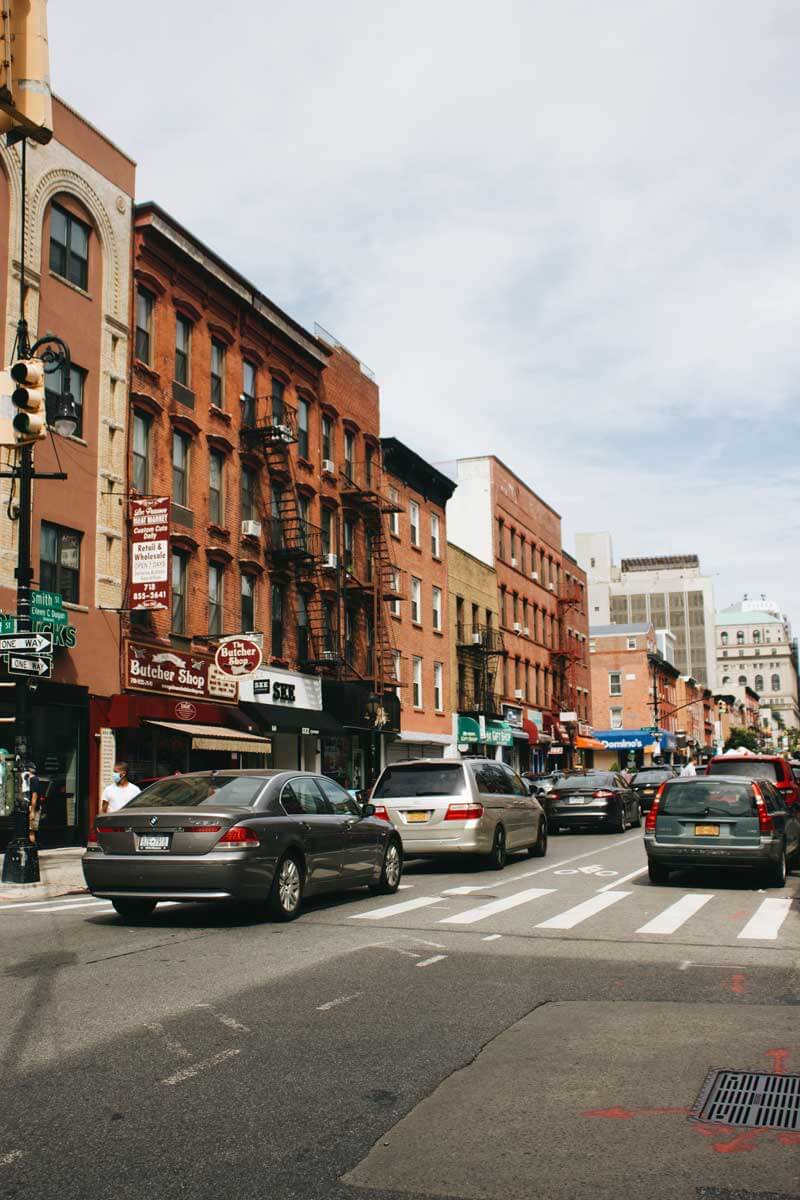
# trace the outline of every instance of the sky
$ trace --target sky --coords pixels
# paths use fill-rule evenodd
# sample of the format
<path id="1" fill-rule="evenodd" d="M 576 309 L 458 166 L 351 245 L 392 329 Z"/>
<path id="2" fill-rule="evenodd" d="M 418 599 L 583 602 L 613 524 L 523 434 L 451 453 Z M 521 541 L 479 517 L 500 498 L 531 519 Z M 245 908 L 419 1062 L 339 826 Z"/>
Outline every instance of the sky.
<path id="1" fill-rule="evenodd" d="M 244 1 L 228 8 L 210 0 L 139 0 L 133 8 L 100 0 L 49 0 L 53 89 L 137 161 L 137 199 L 157 201 L 305 326 L 323 325 L 374 371 L 381 388 L 383 434 L 399 437 L 432 462 L 494 452 L 563 515 L 563 546 L 572 552 L 577 531 L 610 530 L 616 557 L 698 552 L 720 607 L 762 591 L 781 604 L 800 631 L 799 481 L 800 147 L 800 9 L 794 0 L 493 0 L 408 0 L 400 6 L 358 0 Z"/>

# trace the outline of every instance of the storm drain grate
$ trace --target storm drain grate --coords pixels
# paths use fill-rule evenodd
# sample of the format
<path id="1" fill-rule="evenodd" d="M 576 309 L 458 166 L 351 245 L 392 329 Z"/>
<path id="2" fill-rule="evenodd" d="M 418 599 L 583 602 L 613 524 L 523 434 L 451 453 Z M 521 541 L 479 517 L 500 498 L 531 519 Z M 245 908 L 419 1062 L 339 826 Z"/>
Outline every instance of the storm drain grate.
<path id="1" fill-rule="evenodd" d="M 690 1120 L 731 1126 L 793 1131 L 800 1130 L 800 1075 L 778 1074 L 714 1069 L 710 1072 L 690 1115 Z"/>

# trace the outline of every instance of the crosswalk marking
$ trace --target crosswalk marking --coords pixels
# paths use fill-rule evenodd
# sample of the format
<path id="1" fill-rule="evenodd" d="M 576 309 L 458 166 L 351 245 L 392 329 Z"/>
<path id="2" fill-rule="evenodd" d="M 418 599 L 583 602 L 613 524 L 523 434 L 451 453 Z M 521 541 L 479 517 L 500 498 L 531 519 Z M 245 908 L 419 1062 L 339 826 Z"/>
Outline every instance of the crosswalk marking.
<path id="1" fill-rule="evenodd" d="M 554 889 L 531 888 L 521 892 L 474 907 L 458 914 L 441 919 L 440 923 L 457 924 L 465 925 L 474 923 L 499 913 L 552 893 Z"/>
<path id="2" fill-rule="evenodd" d="M 64 905 L 53 905 L 49 907 L 39 909 L 35 912 L 27 915 L 37 915 L 54 912 L 69 913 L 73 911 L 89 908 L 93 908 L 110 906 L 110 902 L 101 900 L 89 900 L 78 904 Z"/>
<path id="3" fill-rule="evenodd" d="M 92 899 L 87 892 L 73 897 L 51 897 L 40 901 L 18 902 L 12 902 L 5 904 L 0 904 L 0 911 L 5 910 L 27 909 L 40 908 L 53 904 L 57 902 L 65 907 Z"/>
<path id="4" fill-rule="evenodd" d="M 632 894 L 628 892 L 607 892 L 598 894 L 558 915 L 538 924 L 535 928 L 548 929 L 571 929 L 591 917 Z"/>
<path id="5" fill-rule="evenodd" d="M 707 903 L 714 897 L 710 894 L 687 894 L 669 906 L 661 913 L 635 931 L 640 934 L 672 934 L 701 909 Z"/>
<path id="6" fill-rule="evenodd" d="M 379 909 L 363 913 L 353 914 L 350 919 L 379 920 L 409 912 L 415 909 L 421 908 L 436 904 L 441 903 L 441 896 L 427 897 L 422 896 L 408 900 Z"/>
<path id="7" fill-rule="evenodd" d="M 783 923 L 788 915 L 793 901 L 789 899 L 768 898 L 764 900 L 739 934 L 739 939 L 775 940 Z"/>

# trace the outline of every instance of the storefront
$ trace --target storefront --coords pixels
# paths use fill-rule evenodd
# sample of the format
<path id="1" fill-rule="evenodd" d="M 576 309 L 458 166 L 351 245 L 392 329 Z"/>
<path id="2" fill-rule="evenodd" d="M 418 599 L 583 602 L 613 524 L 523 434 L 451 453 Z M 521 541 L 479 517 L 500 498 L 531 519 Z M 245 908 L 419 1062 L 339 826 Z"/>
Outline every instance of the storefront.
<path id="1" fill-rule="evenodd" d="M 322 706 L 325 713 L 337 723 L 340 731 L 323 733 L 321 739 L 321 771 L 349 788 L 359 789 L 371 786 L 388 760 L 390 746 L 396 741 L 400 731 L 400 704 L 397 695 L 388 691 L 379 696 L 373 693 L 368 683 L 360 681 L 338 681 L 322 679 Z"/>
<path id="2" fill-rule="evenodd" d="M 634 770 L 653 765 L 654 761 L 671 761 L 676 747 L 675 735 L 663 729 L 621 729 L 619 730 L 595 730 L 593 737 L 603 745 L 603 750 L 595 752 L 595 766 L 601 769 Z"/>
<path id="3" fill-rule="evenodd" d="M 336 739 L 345 736 L 345 730 L 336 718 L 323 710 L 321 678 L 273 668 L 262 667 L 256 674 L 239 682 L 240 708 L 253 719 L 260 731 L 272 741 L 272 765 L 279 768 L 321 771 L 322 738 Z"/>
<path id="4" fill-rule="evenodd" d="M 457 746 L 459 753 L 465 756 L 499 758 L 512 749 L 514 740 L 512 730 L 506 721 L 479 717 L 459 715 L 457 719 Z"/>

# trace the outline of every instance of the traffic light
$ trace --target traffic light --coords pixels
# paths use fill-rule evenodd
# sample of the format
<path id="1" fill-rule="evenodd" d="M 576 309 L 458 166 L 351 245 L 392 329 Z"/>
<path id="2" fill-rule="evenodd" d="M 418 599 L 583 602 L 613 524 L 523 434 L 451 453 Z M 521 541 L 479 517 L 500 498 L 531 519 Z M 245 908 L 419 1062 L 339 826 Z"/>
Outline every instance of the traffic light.
<path id="1" fill-rule="evenodd" d="M 45 384 L 44 364 L 38 359 L 26 359 L 16 362 L 11 369 L 11 376 L 16 385 L 11 398 L 14 405 L 20 410 L 13 418 L 12 424 L 16 434 L 17 445 L 23 445 L 46 437 Z"/>
<path id="2" fill-rule="evenodd" d="M 727 703 L 721 700 L 718 704 L 718 710 L 721 716 L 727 713 Z"/>
<path id="3" fill-rule="evenodd" d="M 49 75 L 49 51 L 47 33 L 47 0 L 0 0 L 2 7 L 0 14 L 0 133 L 17 130 L 44 144 L 52 138 L 52 99 Z"/>

